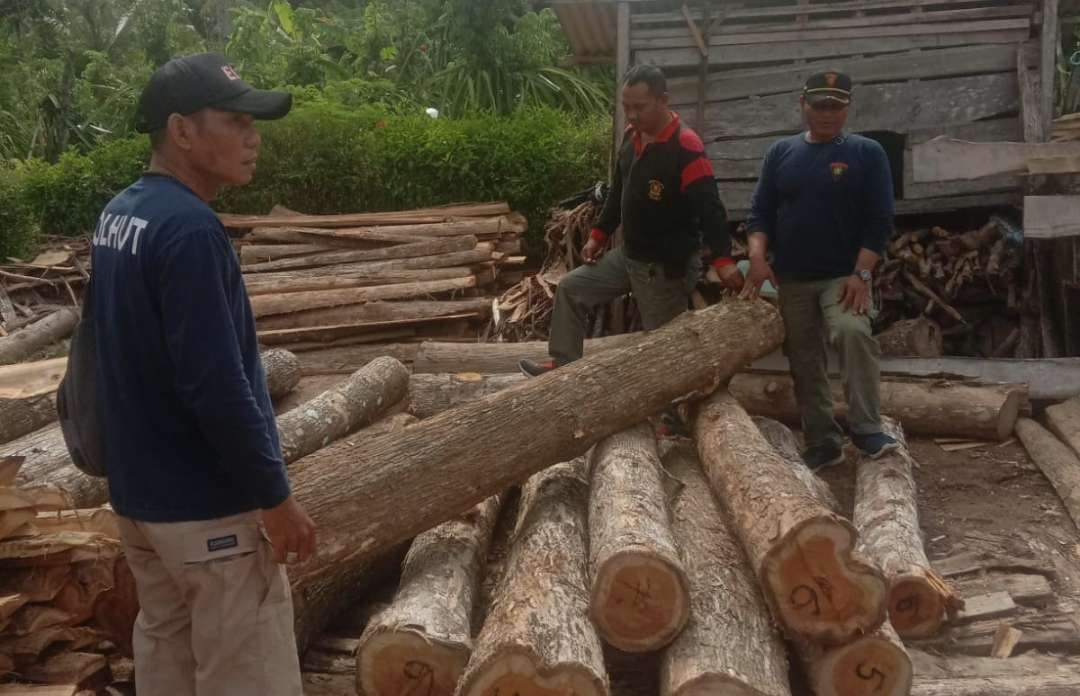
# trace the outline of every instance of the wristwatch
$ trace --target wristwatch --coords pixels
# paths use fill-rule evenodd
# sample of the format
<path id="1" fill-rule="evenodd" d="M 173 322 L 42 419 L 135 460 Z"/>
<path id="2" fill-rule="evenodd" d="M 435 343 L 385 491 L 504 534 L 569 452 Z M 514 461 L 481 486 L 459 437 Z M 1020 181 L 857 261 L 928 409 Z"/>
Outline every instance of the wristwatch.
<path id="1" fill-rule="evenodd" d="M 866 283 L 870 283 L 872 278 L 871 270 L 864 269 L 862 270 L 856 270 L 853 274 Z"/>

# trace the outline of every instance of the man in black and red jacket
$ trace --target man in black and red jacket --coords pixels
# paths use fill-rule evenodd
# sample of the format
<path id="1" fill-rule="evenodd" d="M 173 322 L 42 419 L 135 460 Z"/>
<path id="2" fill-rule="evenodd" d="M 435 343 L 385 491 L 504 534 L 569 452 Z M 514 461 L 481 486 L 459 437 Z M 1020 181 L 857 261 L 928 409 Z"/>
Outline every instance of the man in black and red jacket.
<path id="1" fill-rule="evenodd" d="M 600 218 L 581 254 L 587 263 L 568 274 L 558 283 L 549 343 L 550 362 L 520 361 L 520 368 L 527 376 L 537 376 L 582 357 L 587 312 L 629 292 L 634 295 L 646 330 L 656 329 L 687 309 L 689 295 L 699 278 L 703 245 L 722 284 L 733 291 L 741 290 L 744 278 L 731 260 L 727 220 L 702 140 L 693 130 L 681 124 L 677 114 L 669 110 L 665 76 L 657 67 L 647 65 L 632 67 L 623 80 L 622 100 L 628 124 L 617 158 L 611 190 Z M 623 245 L 604 253 L 605 243 L 622 223 Z"/>

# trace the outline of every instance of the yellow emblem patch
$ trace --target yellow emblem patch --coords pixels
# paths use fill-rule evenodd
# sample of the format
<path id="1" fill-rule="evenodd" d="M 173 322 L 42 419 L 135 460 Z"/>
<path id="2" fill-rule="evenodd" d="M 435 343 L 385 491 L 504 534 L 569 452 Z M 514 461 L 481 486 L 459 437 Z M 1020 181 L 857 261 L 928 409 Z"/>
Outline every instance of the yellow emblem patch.
<path id="1" fill-rule="evenodd" d="M 649 181 L 648 197 L 652 200 L 659 201 L 663 198 L 664 185 L 658 180 L 654 179 Z"/>

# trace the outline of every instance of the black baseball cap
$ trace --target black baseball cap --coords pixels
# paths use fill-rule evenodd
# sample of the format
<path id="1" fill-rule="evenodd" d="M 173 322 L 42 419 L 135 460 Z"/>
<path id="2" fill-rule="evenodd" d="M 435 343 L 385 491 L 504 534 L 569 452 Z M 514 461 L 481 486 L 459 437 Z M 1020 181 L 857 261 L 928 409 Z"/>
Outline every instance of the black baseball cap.
<path id="1" fill-rule="evenodd" d="M 830 100 L 846 105 L 851 103 L 852 81 L 848 75 L 838 71 L 831 70 L 811 75 L 806 81 L 803 88 L 803 94 L 809 104 L 815 104 Z"/>
<path id="2" fill-rule="evenodd" d="M 138 132 L 149 133 L 163 128 L 172 112 L 187 115 L 208 107 L 248 114 L 257 119 L 270 120 L 282 118 L 291 110 L 292 97 L 290 93 L 255 89 L 243 81 L 221 53 L 202 53 L 173 59 L 155 71 L 141 94 L 137 109 L 135 125 Z"/>

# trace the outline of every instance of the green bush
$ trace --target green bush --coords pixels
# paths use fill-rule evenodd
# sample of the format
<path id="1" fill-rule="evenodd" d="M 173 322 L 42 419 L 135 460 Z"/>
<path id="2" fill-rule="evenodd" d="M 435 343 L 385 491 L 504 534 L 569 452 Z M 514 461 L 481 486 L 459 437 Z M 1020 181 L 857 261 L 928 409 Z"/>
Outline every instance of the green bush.
<path id="1" fill-rule="evenodd" d="M 26 197 L 21 169 L 4 168 L 0 165 L 0 258 L 20 257 L 32 251 L 38 238 L 38 229 L 32 207 Z"/>
<path id="2" fill-rule="evenodd" d="M 454 202 L 505 200 L 530 219 L 529 247 L 537 252 L 548 207 L 563 197 L 605 177 L 610 134 L 608 118 L 585 119 L 550 110 L 523 111 L 509 117 L 483 116 L 456 120 L 394 115 L 375 107 L 351 109 L 319 100 L 300 104 L 285 120 L 260 125 L 263 140 L 256 177 L 250 186 L 228 191 L 215 205 L 216 209 L 244 213 L 266 213 L 275 203 L 312 213 L 394 210 Z M 149 146 L 145 137 L 110 142 L 84 155 L 66 153 L 55 166 L 31 163 L 13 176 L 18 185 L 0 188 L 0 208 L 6 207 L 9 196 L 20 196 L 45 232 L 73 235 L 89 230 L 108 199 L 136 179 L 148 160 Z"/>

